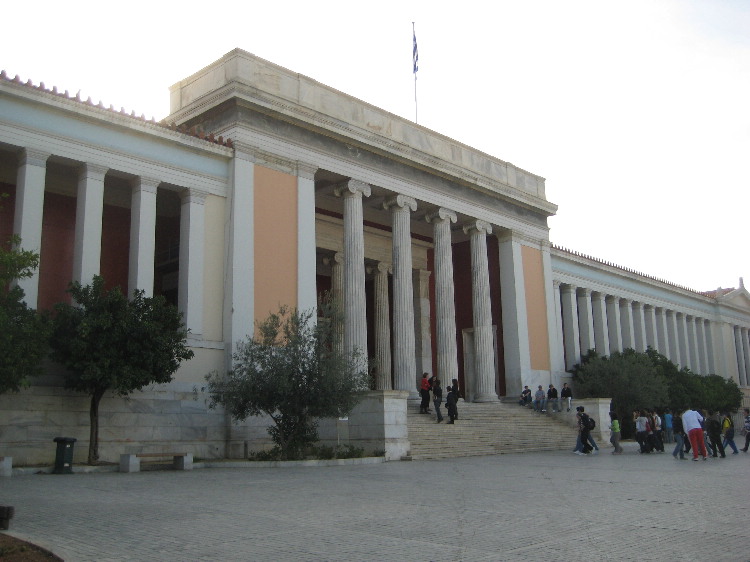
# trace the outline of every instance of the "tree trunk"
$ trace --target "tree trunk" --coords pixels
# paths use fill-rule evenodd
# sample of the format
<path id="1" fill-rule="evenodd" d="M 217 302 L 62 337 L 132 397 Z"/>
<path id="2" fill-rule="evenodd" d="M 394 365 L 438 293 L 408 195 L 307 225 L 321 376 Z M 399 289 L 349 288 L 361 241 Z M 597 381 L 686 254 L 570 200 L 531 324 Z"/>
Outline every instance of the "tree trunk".
<path id="1" fill-rule="evenodd" d="M 88 465 L 94 465 L 98 464 L 99 455 L 98 450 L 99 408 L 100 401 L 104 394 L 105 390 L 97 390 L 91 395 L 90 410 L 90 437 L 89 442 Z"/>

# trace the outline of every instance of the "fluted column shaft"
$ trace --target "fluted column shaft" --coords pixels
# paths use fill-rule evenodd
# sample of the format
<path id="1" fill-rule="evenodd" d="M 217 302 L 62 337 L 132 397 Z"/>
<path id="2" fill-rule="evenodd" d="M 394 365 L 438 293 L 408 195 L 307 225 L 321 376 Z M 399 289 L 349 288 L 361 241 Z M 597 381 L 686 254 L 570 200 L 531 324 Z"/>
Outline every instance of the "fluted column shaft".
<path id="1" fill-rule="evenodd" d="M 344 257 L 342 252 L 336 252 L 331 259 L 331 289 L 334 305 L 336 310 L 333 327 L 333 345 L 335 350 L 339 353 L 343 353 L 344 349 L 344 312 L 343 308 L 344 298 Z"/>
<path id="2" fill-rule="evenodd" d="M 592 291 L 586 288 L 580 288 L 577 293 L 579 326 L 580 338 L 581 352 L 584 356 L 590 350 L 595 348 L 594 328 L 591 297 Z"/>
<path id="3" fill-rule="evenodd" d="M 677 322 L 676 313 L 671 310 L 666 310 L 667 333 L 668 345 L 668 357 L 673 363 L 677 364 L 681 363 L 679 350 Z M 684 362 L 683 364 L 680 366 L 684 366 Z"/>
<path id="4" fill-rule="evenodd" d="M 689 356 L 687 332 L 687 324 L 686 315 L 679 312 L 675 314 L 676 320 L 679 350 L 680 364 L 689 368 L 690 367 L 689 360 Z"/>
<path id="5" fill-rule="evenodd" d="M 46 169 L 46 164 L 49 154 L 25 148 L 21 153 L 17 172 L 14 217 L 14 233 L 21 237 L 21 248 L 41 254 L 41 247 Z M 38 307 L 39 273 L 39 267 L 32 272 L 30 277 L 13 281 L 23 290 L 25 295 L 24 300 L 30 308 Z"/>
<path id="6" fill-rule="evenodd" d="M 705 320 L 701 318 L 696 318 L 696 336 L 697 338 L 700 362 L 700 373 L 706 375 L 711 373 L 708 365 L 708 353 L 705 329 Z"/>
<path id="7" fill-rule="evenodd" d="M 155 242 L 156 207 L 157 188 L 160 182 L 154 179 L 139 177 L 132 186 L 131 193 L 131 214 L 128 277 L 128 295 L 131 299 L 136 289 L 143 290 L 147 297 L 153 297 Z"/>
<path id="8" fill-rule="evenodd" d="M 465 226 L 464 231 L 470 235 L 472 286 L 472 296 L 474 331 L 476 378 L 474 401 L 481 402 L 497 400 L 495 385 L 494 352 L 490 293 L 489 288 L 489 274 L 486 236 L 492 233 L 491 225 L 483 221 L 478 220 L 470 225 Z"/>
<path id="9" fill-rule="evenodd" d="M 375 384 L 377 390 L 392 390 L 392 366 L 389 300 L 389 290 L 388 276 L 391 269 L 389 264 L 381 262 L 376 265 L 374 272 L 375 335 L 375 348 L 376 370 Z"/>
<path id="10" fill-rule="evenodd" d="M 344 349 L 347 354 L 357 353 L 361 355 L 360 359 L 364 367 L 367 357 L 367 334 L 365 300 L 364 236 L 363 227 L 363 208 L 362 197 L 370 195 L 371 189 L 369 185 L 356 180 L 350 180 L 336 187 L 336 193 L 343 198 L 344 206 L 344 319 L 345 326 L 344 333 Z"/>
<path id="11" fill-rule="evenodd" d="M 437 342 L 437 361 L 438 375 L 444 386 L 448 386 L 452 380 L 458 378 L 455 305 L 453 274 L 453 262 L 451 238 L 451 223 L 458 221 L 455 213 L 447 209 L 439 209 L 436 213 L 427 217 L 433 225 L 434 238 L 435 282 L 435 303 Z"/>
<path id="12" fill-rule="evenodd" d="M 669 331 L 667 317 L 667 311 L 661 307 L 656 307 L 656 317 L 657 339 L 658 343 L 657 350 L 663 355 L 668 358 L 670 358 L 669 340 Z"/>
<path id="13" fill-rule="evenodd" d="M 561 292 L 562 324 L 564 333 L 564 341 L 566 370 L 571 370 L 573 366 L 579 363 L 581 355 L 579 334 L 576 289 L 575 285 L 562 285 Z"/>
<path id="14" fill-rule="evenodd" d="M 192 337 L 201 338 L 203 331 L 204 277 L 205 249 L 205 202 L 207 194 L 199 190 L 185 189 L 181 194 L 180 237 L 178 287 L 178 309 L 183 313 L 186 326 L 190 331 Z"/>
<path id="15" fill-rule="evenodd" d="M 100 273 L 103 204 L 104 196 L 104 181 L 107 168 L 87 163 L 81 166 L 79 174 L 76 207 L 75 240 L 73 266 L 73 280 L 85 285 L 90 284 L 94 276 Z"/>
<path id="16" fill-rule="evenodd" d="M 749 336 L 747 327 L 740 330 L 742 341 L 743 354 L 745 367 L 744 373 L 744 377 L 740 377 L 741 384 L 746 387 L 750 382 L 750 343 Z"/>
<path id="17" fill-rule="evenodd" d="M 408 391 L 416 396 L 416 382 L 417 378 L 415 352 L 414 295 L 412 273 L 412 249 L 410 225 L 411 212 L 416 210 L 416 200 L 399 194 L 384 204 L 386 208 L 391 210 L 392 219 L 393 291 L 393 323 L 394 343 L 393 356 L 395 389 Z"/>
<path id="18" fill-rule="evenodd" d="M 657 330 L 655 308 L 649 304 L 644 307 L 644 318 L 646 334 L 646 347 L 650 347 L 656 350 L 658 349 L 657 336 Z"/>
<path id="19" fill-rule="evenodd" d="M 634 340 L 635 349 L 639 352 L 645 352 L 646 348 L 646 328 L 644 318 L 643 304 L 640 302 L 633 302 L 632 307 L 633 318 Z"/>
<path id="20" fill-rule="evenodd" d="M 689 358 L 689 366 L 692 371 L 696 373 L 701 373 L 701 370 L 698 352 L 699 350 L 696 329 L 696 320 L 694 316 L 688 316 L 686 319 L 687 327 Z"/>
<path id="21" fill-rule="evenodd" d="M 607 310 L 608 326 L 610 349 L 611 352 L 623 351 L 623 343 L 621 322 L 620 313 L 619 298 L 615 296 L 610 295 L 605 298 Z"/>
<path id="22" fill-rule="evenodd" d="M 607 326 L 605 295 L 597 292 L 592 294 L 592 311 L 594 330 L 594 334 L 595 348 L 597 353 L 602 356 L 608 356 L 610 352 L 609 340 Z"/>
<path id="23" fill-rule="evenodd" d="M 633 321 L 632 306 L 631 308 L 632 301 L 629 299 L 620 299 L 620 312 L 622 331 L 622 341 L 623 349 L 635 349 Z"/>
<path id="24" fill-rule="evenodd" d="M 743 386 L 747 384 L 746 375 L 746 364 L 743 344 L 742 339 L 741 328 L 738 326 L 734 326 L 733 331 L 738 369 L 738 381 L 739 385 Z"/>

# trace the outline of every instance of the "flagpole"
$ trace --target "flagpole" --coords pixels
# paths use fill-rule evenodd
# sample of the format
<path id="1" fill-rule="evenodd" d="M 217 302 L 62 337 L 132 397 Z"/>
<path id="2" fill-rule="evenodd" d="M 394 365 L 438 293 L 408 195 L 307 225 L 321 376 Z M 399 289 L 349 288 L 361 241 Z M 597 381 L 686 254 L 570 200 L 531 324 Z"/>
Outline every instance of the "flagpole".
<path id="1" fill-rule="evenodd" d="M 413 28 L 413 62 L 414 84 L 414 90 L 415 112 L 415 123 L 418 123 L 418 114 L 417 91 L 417 82 L 418 60 L 418 53 L 416 36 L 415 31 L 415 22 L 412 22 Z"/>

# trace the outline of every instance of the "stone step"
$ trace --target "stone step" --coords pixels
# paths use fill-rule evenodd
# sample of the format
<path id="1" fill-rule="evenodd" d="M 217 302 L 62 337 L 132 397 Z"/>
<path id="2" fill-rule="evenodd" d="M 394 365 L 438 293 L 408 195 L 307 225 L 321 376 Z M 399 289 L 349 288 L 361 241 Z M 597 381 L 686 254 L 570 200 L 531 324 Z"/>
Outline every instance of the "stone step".
<path id="1" fill-rule="evenodd" d="M 516 404 L 460 402 L 458 406 L 459 418 L 455 424 L 445 424 L 448 420 L 445 408 L 440 408 L 445 418 L 443 423 L 437 424 L 434 413 L 428 415 L 420 414 L 418 403 L 408 404 L 407 421 L 411 446 L 410 459 L 433 459 L 463 456 L 476 456 L 531 451 L 572 449 L 576 436 L 576 429 L 568 424 L 569 413 L 549 414 L 536 413 L 527 408 L 522 408 Z"/>

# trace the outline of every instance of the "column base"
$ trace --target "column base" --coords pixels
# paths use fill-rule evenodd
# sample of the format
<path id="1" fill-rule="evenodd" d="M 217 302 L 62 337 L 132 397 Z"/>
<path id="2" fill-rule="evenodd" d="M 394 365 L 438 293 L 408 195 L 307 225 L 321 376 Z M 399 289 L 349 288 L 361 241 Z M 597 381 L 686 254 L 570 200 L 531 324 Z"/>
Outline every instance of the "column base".
<path id="1" fill-rule="evenodd" d="M 500 400 L 497 395 L 491 394 L 487 394 L 485 395 L 481 395 L 474 397 L 473 402 L 499 402 Z"/>

